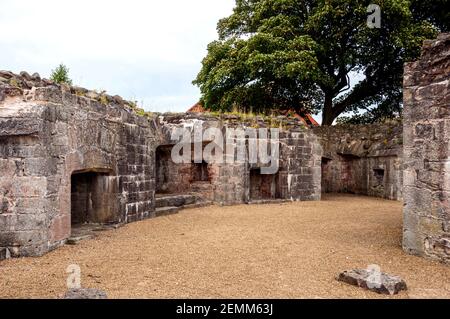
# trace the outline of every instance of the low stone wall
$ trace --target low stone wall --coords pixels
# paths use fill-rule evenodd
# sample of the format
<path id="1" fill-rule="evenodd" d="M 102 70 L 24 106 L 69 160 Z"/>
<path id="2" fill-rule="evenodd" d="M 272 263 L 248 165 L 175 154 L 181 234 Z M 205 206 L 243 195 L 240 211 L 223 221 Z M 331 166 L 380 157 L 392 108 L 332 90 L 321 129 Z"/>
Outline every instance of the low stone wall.
<path id="1" fill-rule="evenodd" d="M 353 193 L 395 200 L 402 200 L 402 150 L 403 146 L 402 129 L 402 123 L 395 121 L 389 123 L 368 125 L 342 125 L 327 127 L 317 127 L 312 130 L 318 137 L 323 148 L 322 167 L 322 193 Z"/>
<path id="2" fill-rule="evenodd" d="M 450 34 L 441 34 L 437 40 L 425 42 L 420 60 L 406 65 L 404 79 L 404 148 L 405 160 L 404 183 L 404 237 L 403 246 L 407 252 L 436 259 L 445 262 L 450 262 Z"/>

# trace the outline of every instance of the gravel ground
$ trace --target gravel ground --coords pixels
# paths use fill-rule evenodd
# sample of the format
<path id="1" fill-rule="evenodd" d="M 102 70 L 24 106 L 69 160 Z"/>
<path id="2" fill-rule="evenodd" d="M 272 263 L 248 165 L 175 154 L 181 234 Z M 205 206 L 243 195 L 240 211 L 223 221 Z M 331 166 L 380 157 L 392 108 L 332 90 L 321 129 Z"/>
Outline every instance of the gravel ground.
<path id="1" fill-rule="evenodd" d="M 177 215 L 152 219 L 127 225 L 116 230 L 101 232 L 96 239 L 84 241 L 75 246 L 65 246 L 39 258 L 14 259 L 0 262 L 0 298 L 57 298 L 65 292 L 67 265 L 78 264 L 82 269 L 82 287 L 104 289 L 110 298 L 374 298 L 442 297 L 450 296 L 450 267 L 406 254 L 401 250 L 402 206 L 400 202 L 346 195 L 328 195 L 323 201 L 253 206 L 213 207 L 186 210 Z M 394 297 L 386 297 L 338 282 L 334 279 L 341 271 L 356 268 L 365 268 L 371 264 L 378 264 L 383 271 L 403 277 L 411 290 Z"/>

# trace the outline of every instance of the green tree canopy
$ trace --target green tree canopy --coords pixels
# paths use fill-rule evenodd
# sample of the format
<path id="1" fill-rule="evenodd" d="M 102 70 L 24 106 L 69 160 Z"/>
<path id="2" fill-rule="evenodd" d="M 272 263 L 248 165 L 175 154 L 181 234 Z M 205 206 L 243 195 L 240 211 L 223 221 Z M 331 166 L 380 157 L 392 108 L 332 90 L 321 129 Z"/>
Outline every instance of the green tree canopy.
<path id="1" fill-rule="evenodd" d="M 218 23 L 219 39 L 209 44 L 208 53 L 202 63 L 202 68 L 194 83 L 200 87 L 205 108 L 216 110 L 230 110 L 236 106 L 244 111 L 249 110 L 264 112 L 273 109 L 295 109 L 299 112 L 323 113 L 323 125 L 331 125 L 340 114 L 351 111 L 359 112 L 377 105 L 380 110 L 367 114 L 384 115 L 400 111 L 403 62 L 414 59 L 419 55 L 423 40 L 436 36 L 438 30 L 434 21 L 421 11 L 422 17 L 412 14 L 418 10 L 419 1 L 414 4 L 406 0 L 237 0 L 233 14 Z M 381 8 L 381 28 L 368 28 L 367 23 L 367 9 L 370 3 L 377 3 Z M 358 83 L 351 85 L 350 78 L 357 74 L 361 79 Z"/>
<path id="2" fill-rule="evenodd" d="M 60 84 L 63 83 L 70 85 L 72 85 L 72 81 L 69 76 L 69 70 L 64 64 L 60 64 L 56 69 L 52 70 L 51 79 L 53 81 Z"/>
<path id="3" fill-rule="evenodd" d="M 417 21 L 426 20 L 430 22 L 438 28 L 442 32 L 450 32 L 450 12 L 449 8 L 450 4 L 449 0 L 411 0 L 411 11 L 415 20 Z"/>

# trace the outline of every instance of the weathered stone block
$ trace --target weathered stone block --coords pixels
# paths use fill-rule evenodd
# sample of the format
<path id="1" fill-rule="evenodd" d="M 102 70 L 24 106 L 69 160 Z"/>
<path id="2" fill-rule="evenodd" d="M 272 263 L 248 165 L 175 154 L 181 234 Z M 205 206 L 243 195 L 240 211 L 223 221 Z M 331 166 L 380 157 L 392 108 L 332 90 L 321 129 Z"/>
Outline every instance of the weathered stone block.
<path id="1" fill-rule="evenodd" d="M 98 289 L 86 288 L 81 288 L 77 289 L 71 289 L 66 292 L 63 298 L 64 299 L 108 299 L 107 294 L 103 291 Z"/>
<path id="2" fill-rule="evenodd" d="M 402 291 L 407 290 L 407 286 L 404 280 L 399 277 L 375 271 L 359 270 L 353 270 L 349 271 L 345 271 L 339 275 L 338 280 L 347 283 L 351 285 L 357 286 L 380 294 L 386 294 L 393 295 L 397 294 Z"/>

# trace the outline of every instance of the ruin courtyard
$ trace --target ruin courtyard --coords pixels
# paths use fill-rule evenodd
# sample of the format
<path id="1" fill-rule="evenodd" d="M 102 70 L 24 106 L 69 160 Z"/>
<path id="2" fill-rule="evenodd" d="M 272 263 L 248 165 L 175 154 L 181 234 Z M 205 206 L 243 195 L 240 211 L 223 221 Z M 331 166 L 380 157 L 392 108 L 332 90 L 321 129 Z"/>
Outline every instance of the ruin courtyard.
<path id="1" fill-rule="evenodd" d="M 64 294 L 66 287 L 66 269 L 69 264 L 81 265 L 83 286 L 100 288 L 113 298 L 446 298 L 450 293 L 450 288 L 443 279 L 450 277 L 450 268 L 440 263 L 409 255 L 402 251 L 402 206 L 400 202 L 355 195 L 326 195 L 321 202 L 305 202 L 277 204 L 198 208 L 185 210 L 178 214 L 130 224 L 118 229 L 99 232 L 95 238 L 73 246 L 65 246 L 40 258 L 10 259 L 1 263 L 0 298 L 56 298 Z M 409 285 L 408 291 L 393 297 L 380 295 L 336 281 L 335 277 L 341 270 L 356 267 L 366 268 L 369 262 L 380 265 L 383 271 L 400 275 Z"/>
<path id="2" fill-rule="evenodd" d="M 397 275 L 407 282 L 408 290 L 400 292 L 395 298 L 450 297 L 450 93 L 450 34 L 441 34 L 437 39 L 425 41 L 420 59 L 405 66 L 403 118 L 372 125 L 315 127 L 296 117 L 205 113 L 147 113 L 120 97 L 41 79 L 38 74 L 0 72 L 0 298 L 59 298 L 65 293 L 68 265 L 80 266 L 83 286 L 101 289 L 112 298 L 379 298 L 387 297 L 336 281 L 342 271 L 376 265 L 384 272 Z M 194 153 L 197 148 L 204 153 L 214 147 L 214 157 L 224 146 L 224 142 L 206 134 L 197 139 L 174 140 L 173 131 L 187 130 L 189 138 L 197 136 L 195 127 L 216 132 L 255 131 L 255 135 L 235 136 L 225 141 L 236 149 L 257 143 L 279 150 L 279 159 L 270 163 L 245 157 L 240 161 L 228 153 L 219 153 L 220 162 L 197 160 Z M 189 149 L 187 162 L 177 163 L 172 156 L 180 143 Z M 277 166 L 276 171 L 265 172 L 274 162 Z"/>

